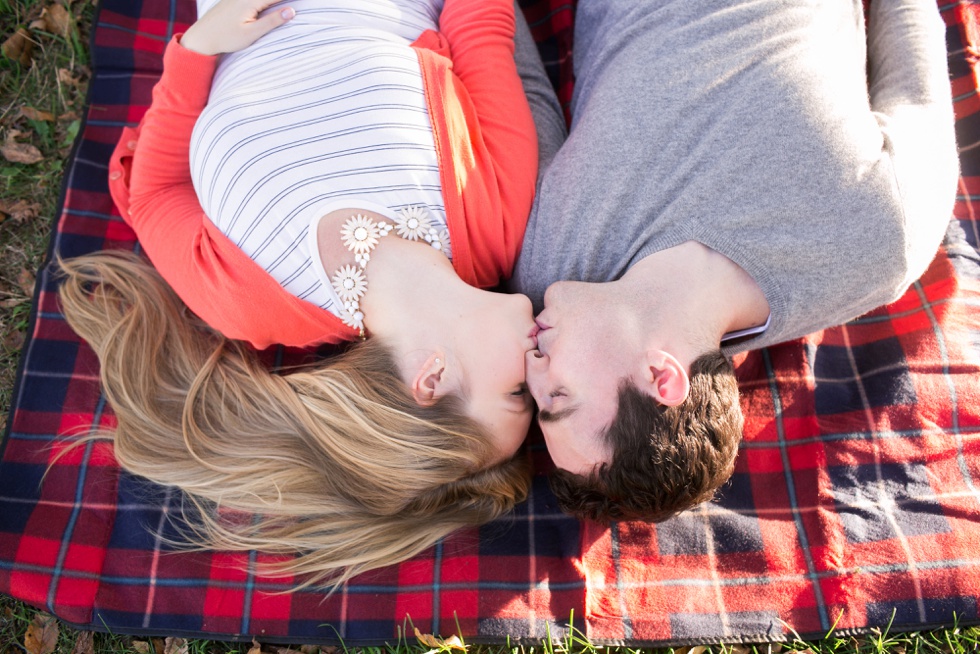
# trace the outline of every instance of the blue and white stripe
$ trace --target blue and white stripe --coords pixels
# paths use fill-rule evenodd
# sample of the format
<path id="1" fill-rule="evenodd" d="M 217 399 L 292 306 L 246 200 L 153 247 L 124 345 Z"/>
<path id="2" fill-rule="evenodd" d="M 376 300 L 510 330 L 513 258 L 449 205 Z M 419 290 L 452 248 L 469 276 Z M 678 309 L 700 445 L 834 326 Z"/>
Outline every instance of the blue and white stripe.
<path id="1" fill-rule="evenodd" d="M 193 132 L 190 154 L 191 174 L 204 211 L 218 228 L 292 294 L 340 316 L 343 308 L 310 251 L 308 233 L 325 203 L 361 207 L 364 200 L 396 210 L 410 206 L 426 206 L 439 229 L 446 226 L 437 156 L 417 57 L 409 46 L 425 29 L 436 29 L 442 0 L 330 0 L 293 0 L 270 7 L 269 12 L 287 4 L 296 9 L 296 17 L 242 51 L 223 57 L 216 72 L 209 101 Z M 204 11 L 217 0 L 201 0 L 198 11 Z"/>

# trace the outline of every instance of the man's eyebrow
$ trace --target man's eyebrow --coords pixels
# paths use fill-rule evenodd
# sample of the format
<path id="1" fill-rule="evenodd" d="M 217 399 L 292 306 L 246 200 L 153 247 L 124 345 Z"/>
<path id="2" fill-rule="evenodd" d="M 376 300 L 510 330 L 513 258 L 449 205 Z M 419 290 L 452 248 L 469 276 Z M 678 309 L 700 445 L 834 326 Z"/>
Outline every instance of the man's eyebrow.
<path id="1" fill-rule="evenodd" d="M 540 422 L 551 423 L 560 421 L 570 416 L 577 411 L 578 407 L 579 406 L 575 405 L 556 412 L 552 412 L 544 410 L 540 410 L 538 416 Z"/>

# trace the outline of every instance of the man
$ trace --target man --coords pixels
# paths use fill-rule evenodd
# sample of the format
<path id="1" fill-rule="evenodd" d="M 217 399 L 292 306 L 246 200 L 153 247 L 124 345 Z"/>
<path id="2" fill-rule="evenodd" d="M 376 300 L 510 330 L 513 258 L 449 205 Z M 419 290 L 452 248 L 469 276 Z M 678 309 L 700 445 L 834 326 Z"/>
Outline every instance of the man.
<path id="1" fill-rule="evenodd" d="M 932 0 L 872 0 L 866 29 L 861 0 L 721 0 L 707 4 L 679 0 L 579 0 L 575 29 L 575 91 L 570 132 L 566 142 L 553 117 L 539 120 L 542 166 L 537 198 L 511 288 L 529 295 L 539 311 L 538 349 L 526 357 L 527 384 L 539 407 L 539 422 L 558 472 L 552 482 L 564 510 L 595 519 L 663 519 L 706 499 L 731 475 L 742 427 L 737 387 L 728 357 L 741 350 L 760 348 L 844 322 L 899 297 L 930 263 L 945 231 L 955 194 L 957 165 L 942 21 Z"/>

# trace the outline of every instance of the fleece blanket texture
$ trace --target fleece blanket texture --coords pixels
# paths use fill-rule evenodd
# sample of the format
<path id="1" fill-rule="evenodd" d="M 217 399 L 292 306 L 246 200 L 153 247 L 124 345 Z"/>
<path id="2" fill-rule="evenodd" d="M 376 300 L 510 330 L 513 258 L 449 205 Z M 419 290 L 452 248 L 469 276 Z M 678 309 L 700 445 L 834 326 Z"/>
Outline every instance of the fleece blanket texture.
<path id="1" fill-rule="evenodd" d="M 596 643 L 642 645 L 777 640 L 886 627 L 899 631 L 977 622 L 980 592 L 980 291 L 980 104 L 975 53 L 980 45 L 980 6 L 938 0 L 945 21 L 962 162 L 960 191 L 945 243 L 927 273 L 899 300 L 846 325 L 736 358 L 747 424 L 736 472 L 717 500 L 659 525 L 581 523 L 559 513 L 544 477 L 550 464 L 540 439 L 533 439 L 527 453 L 538 471 L 530 498 L 509 518 L 458 534 L 408 562 L 359 576 L 329 598 L 317 591 L 281 594 L 291 582 L 257 574 L 263 554 L 177 553 L 164 544 L 180 495 L 121 472 L 108 442 L 90 443 L 59 460 L 41 480 L 53 457 L 79 432 L 113 426 L 113 415 L 100 392 L 95 355 L 67 326 L 59 311 L 57 281 L 48 263 L 39 272 L 30 337 L 24 349 L 0 464 L 0 590 L 83 628 L 121 633 L 259 639 L 276 642 L 369 644 L 394 641 L 413 626 L 427 633 L 460 633 L 472 642 L 530 641 L 579 629 Z M 102 0 L 92 40 L 94 64 L 86 121 L 70 161 L 49 254 L 69 257 L 105 248 L 139 248 L 107 194 L 106 163 L 123 126 L 137 123 L 147 107 L 167 40 L 194 20 L 194 0 Z M 521 3 L 554 84 L 566 106 L 573 87 L 571 65 L 574 1 L 530 0 Z M 271 362 L 288 361 L 296 352 L 270 352 Z"/>

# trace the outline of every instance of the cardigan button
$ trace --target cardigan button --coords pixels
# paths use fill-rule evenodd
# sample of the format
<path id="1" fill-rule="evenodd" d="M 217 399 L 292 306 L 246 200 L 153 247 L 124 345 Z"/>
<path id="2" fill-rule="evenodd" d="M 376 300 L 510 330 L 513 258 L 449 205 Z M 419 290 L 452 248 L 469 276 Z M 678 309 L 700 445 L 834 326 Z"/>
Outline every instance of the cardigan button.
<path id="1" fill-rule="evenodd" d="M 127 146 L 130 150 L 135 150 L 137 145 L 137 141 L 135 140 L 132 140 L 128 141 Z"/>
<path id="2" fill-rule="evenodd" d="M 117 180 L 121 178 L 123 174 L 121 171 L 114 171 L 109 174 L 109 179 L 113 181 Z"/>

